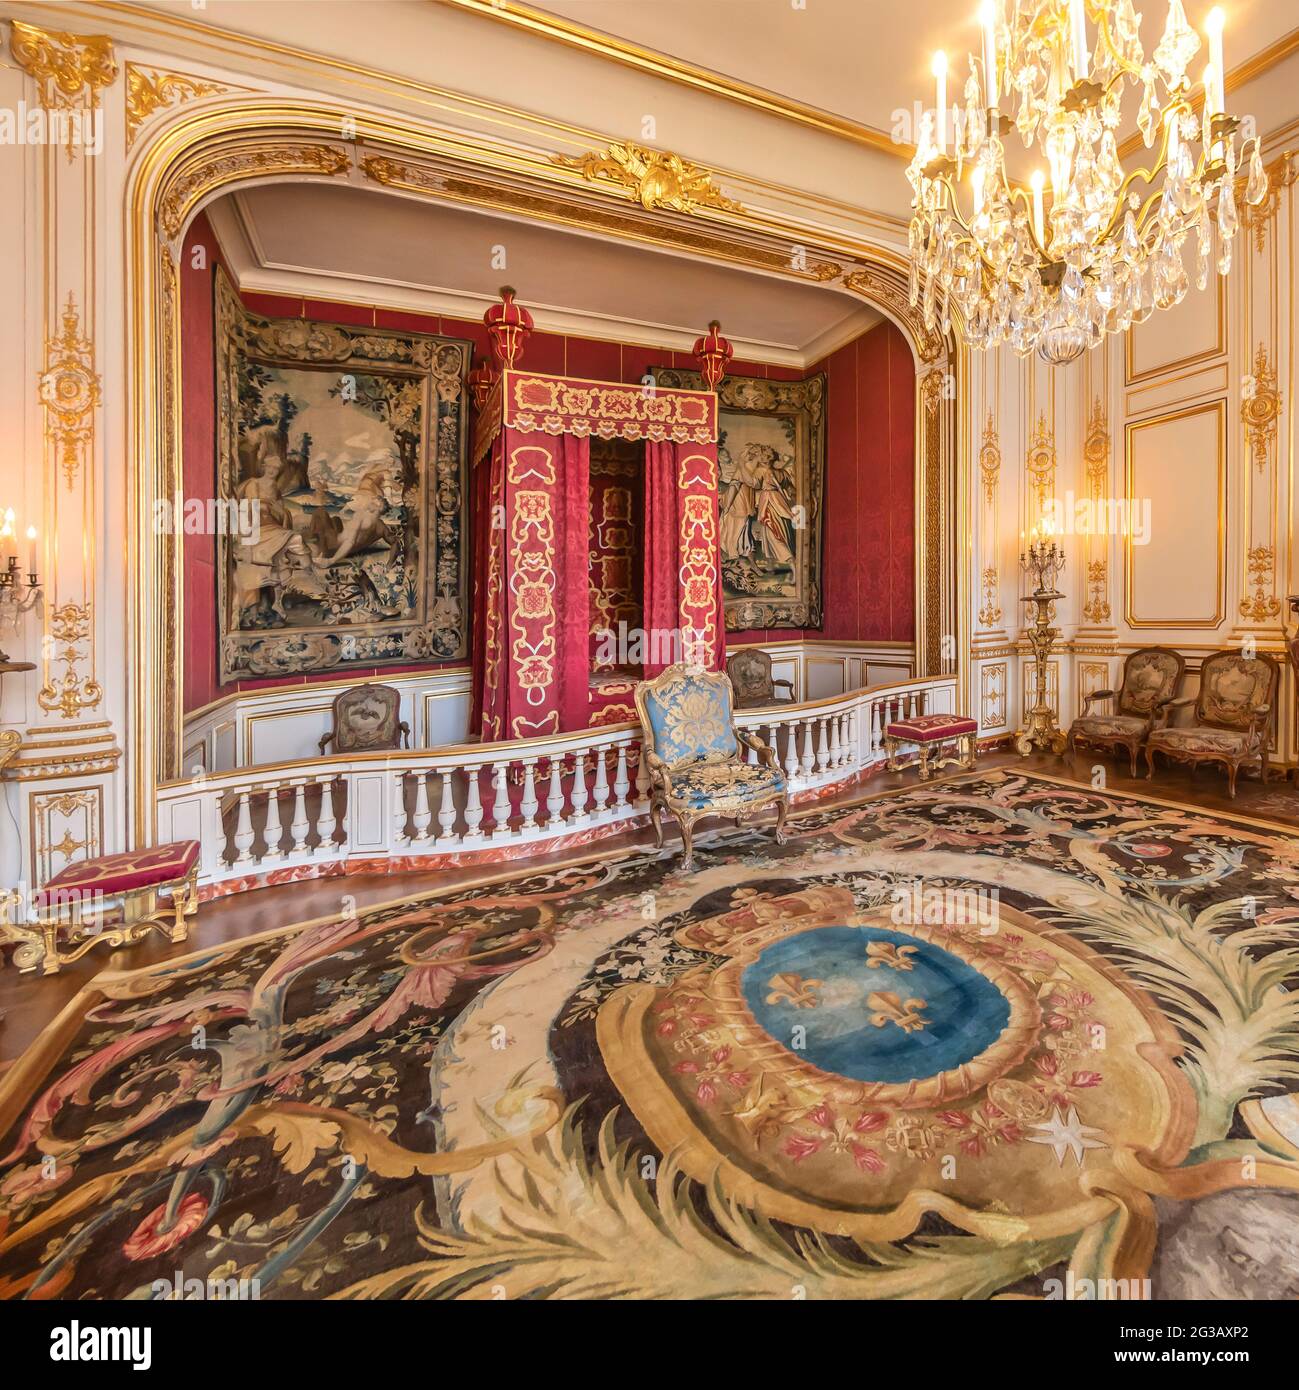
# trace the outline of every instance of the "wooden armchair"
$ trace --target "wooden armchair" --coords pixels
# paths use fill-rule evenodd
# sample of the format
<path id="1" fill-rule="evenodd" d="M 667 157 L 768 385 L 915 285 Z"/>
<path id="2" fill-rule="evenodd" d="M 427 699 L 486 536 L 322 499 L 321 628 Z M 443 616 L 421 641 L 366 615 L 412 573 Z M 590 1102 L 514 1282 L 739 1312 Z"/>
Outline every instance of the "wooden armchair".
<path id="1" fill-rule="evenodd" d="M 365 684 L 352 687 L 340 693 L 334 700 L 332 712 L 333 728 L 319 740 L 319 751 L 323 755 L 331 742 L 338 754 L 410 747 L 410 726 L 400 718 L 400 691 L 382 684 Z"/>
<path id="2" fill-rule="evenodd" d="M 1185 671 L 1185 660 L 1179 653 L 1160 647 L 1149 647 L 1133 651 L 1125 660 L 1119 688 L 1093 691 L 1084 697 L 1083 714 L 1073 722 L 1068 735 L 1069 751 L 1076 751 L 1079 742 L 1106 749 L 1122 747 L 1128 749 L 1131 775 L 1137 775 L 1137 754 L 1153 727 L 1160 708 L 1177 696 Z M 1109 715 L 1090 713 L 1091 704 L 1104 699 L 1115 700 L 1115 712 Z"/>
<path id="3" fill-rule="evenodd" d="M 1196 697 L 1170 701 L 1161 706 L 1146 744 L 1147 778 L 1153 776 L 1155 752 L 1161 752 L 1172 759 L 1196 765 L 1201 762 L 1218 762 L 1228 769 L 1229 795 L 1234 798 L 1238 768 L 1244 763 L 1258 759 L 1263 782 L 1267 779 L 1270 723 L 1279 681 L 1279 666 L 1271 656 L 1260 653 L 1247 657 L 1238 650 L 1226 649 L 1207 656 L 1202 663 L 1200 690 Z M 1195 705 L 1192 723 L 1173 728 L 1166 722 L 1175 709 Z"/>
<path id="4" fill-rule="evenodd" d="M 772 659 L 768 653 L 759 649 L 748 649 L 731 654 L 727 659 L 727 672 L 733 687 L 735 709 L 764 707 L 781 702 L 792 702 L 794 697 L 793 682 L 783 678 L 774 678 L 772 674 Z M 775 689 L 779 686 L 785 687 L 787 693 L 778 696 Z"/>
<path id="5" fill-rule="evenodd" d="M 738 826 L 774 802 L 777 808 L 776 840 L 784 844 L 789 790 L 773 750 L 757 737 L 737 729 L 733 722 L 733 693 L 730 678 L 723 672 L 708 673 L 697 667 L 675 664 L 653 679 L 639 684 L 634 696 L 642 728 L 642 749 L 650 779 L 650 812 L 658 846 L 663 846 L 661 815 L 666 810 L 677 820 L 682 833 L 685 869 L 693 868 L 693 823 L 709 815 L 732 816 Z M 758 755 L 756 765 L 744 760 L 749 748 Z"/>

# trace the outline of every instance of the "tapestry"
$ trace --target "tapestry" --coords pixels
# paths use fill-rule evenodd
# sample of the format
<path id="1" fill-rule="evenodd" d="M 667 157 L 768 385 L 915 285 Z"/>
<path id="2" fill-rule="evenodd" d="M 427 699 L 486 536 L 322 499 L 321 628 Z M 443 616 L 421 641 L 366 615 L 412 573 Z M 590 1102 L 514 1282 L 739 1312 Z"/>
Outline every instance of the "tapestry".
<path id="1" fill-rule="evenodd" d="M 823 372 L 798 382 L 727 375 L 718 389 L 719 528 L 726 630 L 731 631 L 819 627 L 822 622 L 822 538 L 826 426 L 826 378 Z M 654 370 L 655 381 L 666 387 L 701 388 L 699 373 L 665 368 Z"/>
<path id="2" fill-rule="evenodd" d="M 212 1296 L 388 1298 L 1293 1298 L 1299 1295 L 1299 837 L 1267 824 L 1007 769 L 952 778 L 794 817 L 785 847 L 760 827 L 701 834 L 693 873 L 681 872 L 676 848 L 616 850 L 203 950 L 180 960 L 97 977 L 0 1081 L 0 1295 L 11 1298 Z"/>
<path id="3" fill-rule="evenodd" d="M 463 657 L 467 650 L 467 404 L 463 384 L 473 345 L 461 339 L 260 316 L 245 309 L 224 273 L 216 276 L 217 494 L 238 525 L 221 528 L 217 540 L 219 670 L 222 681 Z"/>

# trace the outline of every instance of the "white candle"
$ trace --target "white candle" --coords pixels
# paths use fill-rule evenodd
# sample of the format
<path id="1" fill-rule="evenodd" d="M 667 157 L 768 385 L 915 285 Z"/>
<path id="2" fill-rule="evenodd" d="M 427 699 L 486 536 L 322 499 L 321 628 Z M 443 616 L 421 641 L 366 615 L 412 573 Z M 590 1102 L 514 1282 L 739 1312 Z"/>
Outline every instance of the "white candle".
<path id="1" fill-rule="evenodd" d="M 1209 58 L 1210 66 L 1215 78 L 1215 89 L 1214 94 L 1217 104 L 1210 107 L 1210 114 L 1219 114 L 1225 110 L 1225 69 L 1223 55 L 1223 34 L 1225 19 L 1222 9 L 1215 6 L 1210 12 L 1206 21 L 1206 27 L 1209 37 Z M 1210 98 L 1206 89 L 1206 101 Z"/>
<path id="2" fill-rule="evenodd" d="M 1075 80 L 1086 80 L 1088 73 L 1088 57 L 1084 0 L 1070 0 L 1070 15 L 1073 40 L 1074 70 Z"/>
<path id="3" fill-rule="evenodd" d="M 932 62 L 932 71 L 936 79 L 937 147 L 939 155 L 945 153 L 946 137 L 946 86 L 947 64 L 945 53 L 940 51 L 934 55 Z"/>
<path id="4" fill-rule="evenodd" d="M 37 531 L 35 527 L 29 525 L 26 532 L 26 536 L 28 543 L 28 574 L 35 574 L 37 570 Z"/>
<path id="5" fill-rule="evenodd" d="M 1045 249 L 1043 200 L 1044 174 L 1039 168 L 1032 172 L 1031 181 L 1033 200 L 1033 219 L 1035 235 L 1040 245 Z"/>
<path id="6" fill-rule="evenodd" d="M 979 13 L 979 18 L 983 28 L 984 87 L 985 107 L 993 108 L 999 105 L 999 95 L 995 36 L 996 10 L 992 0 L 983 0 Z"/>

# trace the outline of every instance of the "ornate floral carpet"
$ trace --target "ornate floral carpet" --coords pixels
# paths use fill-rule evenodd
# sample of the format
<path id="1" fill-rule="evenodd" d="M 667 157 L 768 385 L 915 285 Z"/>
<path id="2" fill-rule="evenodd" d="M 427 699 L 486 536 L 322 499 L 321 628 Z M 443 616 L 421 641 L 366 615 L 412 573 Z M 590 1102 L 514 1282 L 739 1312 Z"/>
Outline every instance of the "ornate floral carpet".
<path id="1" fill-rule="evenodd" d="M 690 875 L 666 852 L 635 850 L 316 923 L 96 981 L 0 1083 L 0 1289 L 9 1297 L 153 1297 L 180 1281 L 255 1280 L 260 1297 L 661 1298 L 1295 1297 L 1299 1286 L 1299 1014 L 1299 839 L 1263 824 L 999 770 L 958 778 L 796 818 L 784 848 L 757 829 L 705 835 Z"/>

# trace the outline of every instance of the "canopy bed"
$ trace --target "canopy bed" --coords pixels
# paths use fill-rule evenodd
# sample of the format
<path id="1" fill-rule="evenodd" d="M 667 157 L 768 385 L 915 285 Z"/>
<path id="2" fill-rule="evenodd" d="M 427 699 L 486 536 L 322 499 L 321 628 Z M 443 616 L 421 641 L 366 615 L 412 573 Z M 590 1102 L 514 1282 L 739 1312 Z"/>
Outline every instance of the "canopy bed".
<path id="1" fill-rule="evenodd" d="M 681 660 L 716 671 L 724 662 L 725 642 L 718 542 L 717 398 L 714 389 L 730 349 L 715 328 L 695 346 L 713 381 L 708 390 L 666 389 L 528 372 L 516 366 L 532 320 L 507 290 L 485 317 L 499 367 L 480 366 L 469 378 L 477 410 L 472 450 L 474 567 L 473 724 L 483 740 L 521 739 L 635 718 L 635 685 Z"/>

